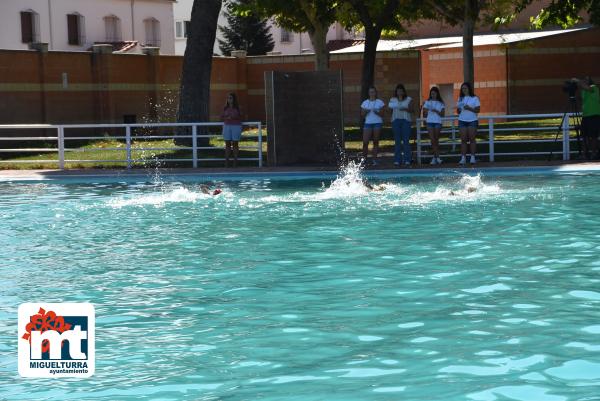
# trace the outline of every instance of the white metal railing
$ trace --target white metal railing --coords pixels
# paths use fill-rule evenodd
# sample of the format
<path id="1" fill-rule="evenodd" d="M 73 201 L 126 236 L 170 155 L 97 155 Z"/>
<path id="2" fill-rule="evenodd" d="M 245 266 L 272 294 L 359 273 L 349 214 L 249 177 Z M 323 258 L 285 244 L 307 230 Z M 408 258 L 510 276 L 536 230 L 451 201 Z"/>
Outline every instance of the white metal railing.
<path id="1" fill-rule="evenodd" d="M 522 152 L 498 152 L 494 149 L 496 144 L 521 143 L 553 143 L 558 141 L 554 139 L 534 139 L 512 140 L 496 140 L 495 133 L 518 132 L 552 131 L 559 136 L 562 147 L 562 160 L 569 160 L 571 154 L 578 151 L 570 151 L 570 142 L 578 140 L 570 137 L 571 131 L 575 129 L 575 125 L 571 125 L 571 119 L 576 117 L 574 113 L 561 114 L 544 114 L 510 115 L 479 116 L 479 121 L 487 121 L 488 128 L 479 128 L 477 132 L 487 132 L 489 139 L 485 141 L 477 140 L 477 146 L 488 144 L 488 152 L 476 152 L 480 156 L 489 156 L 489 161 L 493 162 L 496 156 L 547 155 L 558 152 L 547 151 L 537 152 L 532 151 Z M 561 126 L 533 127 L 514 127 L 500 128 L 495 126 L 495 122 L 499 120 L 521 120 L 552 119 L 555 118 L 561 119 Z M 456 139 L 458 131 L 459 133 L 457 115 L 442 118 L 443 122 L 450 122 L 450 126 L 442 129 L 441 136 L 448 135 L 449 141 L 439 142 L 439 146 L 451 146 L 453 153 L 460 144 L 460 138 Z M 431 158 L 431 155 L 423 154 L 423 147 L 431 147 L 430 143 L 423 143 L 422 135 L 428 131 L 422 127 L 426 119 L 418 118 L 416 124 L 416 145 L 417 161 L 420 165 L 423 158 Z M 460 154 L 442 154 L 439 156 L 451 157 L 456 156 L 460 157 Z"/>
<path id="2" fill-rule="evenodd" d="M 147 158 L 136 159 L 132 157 L 132 151 L 142 152 L 191 150 L 192 158 L 165 158 L 155 159 L 161 162 L 191 162 L 194 168 L 198 167 L 198 161 L 207 162 L 224 161 L 226 158 L 199 158 L 199 151 L 206 150 L 214 150 L 219 148 L 207 146 L 198 146 L 197 138 L 206 138 L 221 137 L 221 134 L 199 134 L 199 129 L 209 127 L 221 127 L 223 123 L 210 123 L 147 123 L 125 124 L 80 124 L 60 125 L 32 124 L 0 125 L 0 133 L 5 130 L 49 130 L 56 133 L 49 136 L 38 136 L 14 137 L 0 136 L 0 153 L 58 153 L 57 159 L 45 160 L 0 160 L 0 163 L 57 163 L 59 169 L 64 169 L 66 163 L 123 163 L 130 169 L 135 162 L 148 162 L 154 160 Z M 105 139 L 125 140 L 125 148 L 86 148 L 84 152 L 105 151 L 125 151 L 125 158 L 108 160 L 88 159 L 72 159 L 65 156 L 65 154 L 84 151 L 77 148 L 69 148 L 65 144 L 73 140 L 107 140 Z M 262 137 L 262 122 L 242 122 L 243 127 L 257 127 L 257 146 L 240 146 L 239 150 L 257 150 L 257 157 L 238 158 L 238 160 L 257 161 L 260 168 L 263 164 Z M 139 142 L 151 139 L 181 139 L 191 139 L 192 146 L 156 147 L 149 147 L 137 146 Z M 1 145 L 3 141 L 36 141 L 51 142 L 56 141 L 56 147 L 46 148 L 5 148 Z M 75 129 L 81 130 L 92 129 L 109 129 L 124 130 L 124 135 L 65 136 L 65 131 Z M 170 128 L 191 128 L 191 135 L 182 135 L 175 133 L 164 135 L 151 135 L 137 134 L 131 130 L 137 128 L 141 129 Z M 243 138 L 254 137 L 254 135 L 243 134 Z"/>

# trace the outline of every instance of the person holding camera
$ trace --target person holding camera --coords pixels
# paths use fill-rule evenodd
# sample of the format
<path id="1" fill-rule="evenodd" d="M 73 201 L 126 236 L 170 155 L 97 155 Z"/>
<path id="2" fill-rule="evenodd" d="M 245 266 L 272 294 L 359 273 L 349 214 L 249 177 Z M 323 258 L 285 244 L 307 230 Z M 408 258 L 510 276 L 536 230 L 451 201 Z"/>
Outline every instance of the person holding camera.
<path id="1" fill-rule="evenodd" d="M 581 127 L 586 158 L 589 159 L 593 157 L 600 160 L 600 154 L 598 146 L 598 138 L 600 134 L 600 91 L 598 87 L 594 82 L 591 77 L 587 76 L 584 80 L 575 80 L 581 90 L 582 104 L 582 112 Z"/>

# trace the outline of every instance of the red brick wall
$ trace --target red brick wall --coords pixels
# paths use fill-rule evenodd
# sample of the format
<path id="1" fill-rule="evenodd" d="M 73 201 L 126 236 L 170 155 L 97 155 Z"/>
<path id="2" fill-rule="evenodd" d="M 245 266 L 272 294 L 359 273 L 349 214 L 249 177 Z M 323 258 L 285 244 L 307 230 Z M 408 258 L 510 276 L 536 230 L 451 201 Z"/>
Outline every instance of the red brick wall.
<path id="1" fill-rule="evenodd" d="M 138 121 L 173 121 L 176 117 L 182 57 L 162 56 L 103 54 L 80 52 L 49 52 L 0 50 L 0 123 L 75 123 L 122 122 L 124 115 L 136 114 Z M 600 80 L 600 29 L 563 34 L 508 46 L 482 46 L 475 49 L 475 69 L 476 91 L 482 102 L 482 114 L 562 112 L 566 105 L 566 95 L 561 92 L 562 82 L 567 78 L 589 74 Z M 264 120 L 264 71 L 306 71 L 314 69 L 312 56 L 265 56 L 244 58 L 214 57 L 211 87 L 211 120 L 217 120 L 228 92 L 238 93 L 245 120 Z M 448 83 L 454 85 L 453 98 L 458 97 L 458 86 L 462 81 L 462 51 L 459 47 L 405 52 L 380 53 L 377 58 L 375 82 L 381 98 L 387 101 L 397 83 L 405 83 L 411 97 L 420 101 L 427 96 L 431 85 Z M 359 120 L 360 86 L 362 54 L 338 54 L 331 57 L 331 69 L 344 71 L 344 118 L 347 124 L 356 124 Z M 68 85 L 63 88 L 63 73 L 67 73 Z"/>
<path id="2" fill-rule="evenodd" d="M 379 97 L 387 102 L 391 96 L 397 83 L 403 83 L 407 88 L 410 96 L 419 100 L 420 61 L 419 52 L 392 52 L 378 55 L 376 63 L 375 85 L 378 89 Z M 264 120 L 264 72 L 273 70 L 282 71 L 310 71 L 314 69 L 312 56 L 271 56 L 267 57 L 253 57 L 248 59 L 247 85 L 248 85 L 249 114 L 260 120 Z M 360 93 L 362 62 L 362 54 L 348 54 L 344 55 L 332 55 L 330 66 L 332 70 L 342 70 L 344 86 L 344 119 L 347 124 L 358 124 L 360 117 L 360 105 L 363 99 L 360 99 Z"/>
<path id="3" fill-rule="evenodd" d="M 511 45 L 508 50 L 508 73 L 510 101 L 510 114 L 564 112 L 568 103 L 566 94 L 561 91 L 563 81 L 575 77 L 581 77 L 585 75 L 591 75 L 598 81 L 600 77 L 600 29 L 574 32 L 521 43 L 517 45 Z"/>
<path id="4" fill-rule="evenodd" d="M 479 46 L 475 48 L 474 57 L 475 67 L 475 94 L 480 97 L 482 114 L 505 114 L 507 110 L 506 79 L 506 52 L 503 46 Z M 463 69 L 462 48 L 445 48 L 439 49 L 422 50 L 423 74 L 421 83 L 423 96 L 427 98 L 430 86 L 446 84 L 453 84 L 454 88 L 452 99 L 444 99 L 447 105 L 452 104 L 458 98 L 460 85 L 463 81 Z M 446 114 L 451 114 L 449 109 Z M 453 114 L 457 110 L 452 110 Z"/>

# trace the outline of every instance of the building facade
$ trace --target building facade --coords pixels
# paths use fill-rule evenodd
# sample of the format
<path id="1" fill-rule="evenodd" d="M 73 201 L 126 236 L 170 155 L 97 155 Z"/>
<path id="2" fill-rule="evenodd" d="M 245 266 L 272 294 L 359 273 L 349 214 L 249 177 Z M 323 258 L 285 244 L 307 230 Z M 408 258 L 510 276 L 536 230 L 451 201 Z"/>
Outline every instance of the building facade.
<path id="1" fill-rule="evenodd" d="M 0 5 L 0 24 L 2 31 L 0 38 L 0 49 L 28 49 L 32 43 L 48 43 L 48 50 L 67 51 L 88 51 L 92 45 L 99 43 L 127 43 L 130 50 L 139 51 L 143 46 L 159 47 L 162 54 L 175 54 L 173 6 L 174 0 L 1 0 Z"/>
<path id="2" fill-rule="evenodd" d="M 270 31 L 273 37 L 275 44 L 273 51 L 275 54 L 290 55 L 297 55 L 305 53 L 312 53 L 314 49 L 307 33 L 297 33 L 289 31 L 276 25 L 273 21 L 268 21 Z M 175 53 L 182 56 L 185 52 L 187 38 L 187 31 L 190 23 L 193 0 L 178 0 L 173 4 L 175 23 Z M 349 40 L 362 37 L 361 35 L 346 31 L 339 23 L 331 25 L 327 35 L 327 41 L 338 40 Z M 216 38 L 213 51 L 217 56 L 222 54 L 219 47 L 219 39 L 223 40 L 223 36 L 220 30 L 217 28 Z M 227 23 L 224 13 L 226 7 L 222 7 L 219 17 L 218 26 L 225 26 Z"/>
<path id="3" fill-rule="evenodd" d="M 189 28 L 189 24 L 191 19 L 191 13 L 194 0 L 178 0 L 173 3 L 175 47 L 175 54 L 180 55 L 184 55 L 187 42 L 187 32 Z M 222 54 L 219 48 L 219 39 L 224 39 L 219 29 L 217 27 L 216 38 L 213 51 L 217 56 Z M 218 23 L 219 27 L 228 24 L 224 14 L 225 9 L 223 6 L 219 15 Z"/>

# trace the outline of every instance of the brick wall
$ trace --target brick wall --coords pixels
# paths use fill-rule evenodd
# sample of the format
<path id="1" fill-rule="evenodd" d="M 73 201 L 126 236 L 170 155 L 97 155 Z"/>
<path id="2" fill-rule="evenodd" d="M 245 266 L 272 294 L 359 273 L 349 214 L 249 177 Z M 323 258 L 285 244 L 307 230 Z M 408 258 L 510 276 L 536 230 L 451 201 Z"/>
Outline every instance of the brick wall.
<path id="1" fill-rule="evenodd" d="M 506 114 L 507 110 L 506 81 L 506 51 L 503 46 L 477 46 L 474 52 L 475 66 L 475 94 L 480 97 L 482 114 Z M 444 99 L 448 109 L 455 104 L 463 79 L 463 67 L 462 48 L 454 47 L 448 48 L 422 50 L 422 57 L 423 63 L 422 92 L 424 97 L 428 97 L 429 87 L 451 84 L 453 88 L 452 99 Z M 447 116 L 457 110 L 447 110 Z"/>
<path id="2" fill-rule="evenodd" d="M 410 52 L 390 52 L 378 54 L 376 62 L 375 85 L 378 89 L 379 97 L 387 102 L 391 96 L 397 83 L 402 83 L 406 86 L 410 96 L 419 100 L 420 60 L 419 53 L 415 50 Z M 264 72 L 273 70 L 282 71 L 310 71 L 314 69 L 313 56 L 270 56 L 268 57 L 254 57 L 248 58 L 247 66 L 248 70 L 247 78 L 249 107 L 249 114 L 264 121 Z M 362 54 L 345 54 L 343 55 L 332 55 L 330 66 L 333 71 L 342 70 L 344 86 L 344 119 L 347 124 L 358 124 L 360 117 L 360 103 L 365 99 L 360 99 L 362 60 Z"/>
<path id="3" fill-rule="evenodd" d="M 568 105 L 567 96 L 561 89 L 564 81 L 573 77 L 581 77 L 585 75 L 590 75 L 598 81 L 600 77 L 600 28 L 586 31 L 578 31 L 525 42 L 509 46 L 508 51 L 508 78 L 509 84 L 508 91 L 510 95 L 509 108 L 510 114 L 564 112 Z"/>
<path id="4" fill-rule="evenodd" d="M 0 50 L 0 123 L 79 123 L 122 122 L 125 115 L 136 115 L 138 121 L 173 121 L 176 117 L 182 57 L 174 56 L 114 54 L 99 52 L 51 52 Z M 475 49 L 475 89 L 482 100 L 482 114 L 561 112 L 566 106 L 566 95 L 561 92 L 562 81 L 573 76 L 591 75 L 600 81 L 600 28 L 548 37 L 506 46 L 480 46 Z M 410 95 L 421 103 L 428 94 L 431 85 L 448 84 L 452 93 L 450 101 L 456 100 L 462 77 L 462 50 L 458 48 L 439 48 L 427 50 L 379 53 L 376 62 L 375 82 L 381 98 L 387 101 L 397 83 L 404 83 Z M 245 120 L 264 120 L 264 71 L 309 71 L 313 69 L 312 55 L 297 56 L 268 56 L 241 58 L 214 57 L 211 87 L 211 120 L 217 120 L 228 92 L 238 93 Z M 344 87 L 344 119 L 347 124 L 358 124 L 359 116 L 362 54 L 337 54 L 331 56 L 331 69 L 343 71 Z"/>

